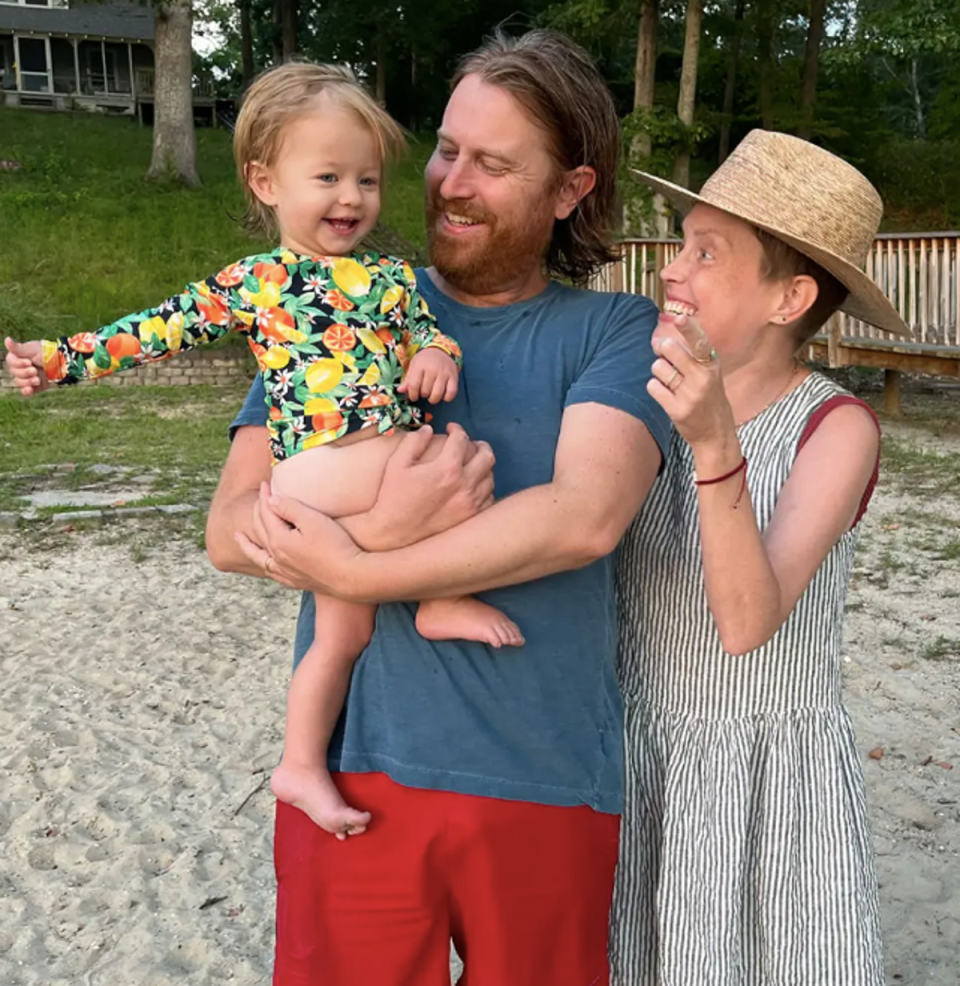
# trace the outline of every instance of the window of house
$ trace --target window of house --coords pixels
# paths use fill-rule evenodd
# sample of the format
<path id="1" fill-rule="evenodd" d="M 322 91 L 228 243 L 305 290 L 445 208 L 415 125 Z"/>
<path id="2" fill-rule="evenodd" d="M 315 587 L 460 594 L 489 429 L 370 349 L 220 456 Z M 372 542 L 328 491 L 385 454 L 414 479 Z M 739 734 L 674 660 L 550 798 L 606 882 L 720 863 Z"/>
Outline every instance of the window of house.
<path id="1" fill-rule="evenodd" d="M 0 0 L 0 4 L 6 4 L 43 7 L 64 8 L 68 8 L 68 0 Z"/>

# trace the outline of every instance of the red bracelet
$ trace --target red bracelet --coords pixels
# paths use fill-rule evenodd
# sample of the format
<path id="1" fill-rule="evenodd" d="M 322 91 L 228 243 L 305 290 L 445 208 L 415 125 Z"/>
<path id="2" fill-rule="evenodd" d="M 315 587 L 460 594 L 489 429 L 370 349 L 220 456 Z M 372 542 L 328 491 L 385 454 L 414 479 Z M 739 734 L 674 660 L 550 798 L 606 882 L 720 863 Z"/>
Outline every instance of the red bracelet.
<path id="1" fill-rule="evenodd" d="M 717 484 L 725 481 L 733 477 L 742 472 L 742 478 L 737 496 L 733 504 L 733 509 L 738 509 L 740 503 L 746 490 L 746 479 L 747 459 L 743 455 L 740 462 L 734 469 L 718 477 L 702 480 L 694 479 L 694 485 L 698 487 L 700 486 Z"/>
<path id="2" fill-rule="evenodd" d="M 735 468 L 720 476 L 708 479 L 694 479 L 694 485 L 698 486 L 711 485 L 723 482 L 731 478 L 747 468 L 747 459 L 743 455 L 740 462 Z"/>

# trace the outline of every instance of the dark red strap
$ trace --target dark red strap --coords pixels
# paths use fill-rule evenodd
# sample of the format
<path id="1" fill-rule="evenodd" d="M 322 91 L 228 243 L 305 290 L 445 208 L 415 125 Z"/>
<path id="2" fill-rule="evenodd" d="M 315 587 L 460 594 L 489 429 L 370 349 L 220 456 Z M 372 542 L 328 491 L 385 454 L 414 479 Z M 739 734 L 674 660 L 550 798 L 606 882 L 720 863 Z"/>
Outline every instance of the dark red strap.
<path id="1" fill-rule="evenodd" d="M 849 405 L 857 406 L 867 411 L 877 427 L 879 434 L 881 430 L 879 421 L 875 412 L 869 405 L 860 399 L 848 394 L 841 394 L 830 398 L 817 408 L 810 418 L 798 442 L 797 450 L 798 454 L 830 412 L 842 406 Z M 880 452 L 878 447 L 877 459 L 871 476 L 865 490 L 857 513 L 851 525 L 851 530 L 856 526 L 865 514 L 878 480 L 879 474 Z"/>

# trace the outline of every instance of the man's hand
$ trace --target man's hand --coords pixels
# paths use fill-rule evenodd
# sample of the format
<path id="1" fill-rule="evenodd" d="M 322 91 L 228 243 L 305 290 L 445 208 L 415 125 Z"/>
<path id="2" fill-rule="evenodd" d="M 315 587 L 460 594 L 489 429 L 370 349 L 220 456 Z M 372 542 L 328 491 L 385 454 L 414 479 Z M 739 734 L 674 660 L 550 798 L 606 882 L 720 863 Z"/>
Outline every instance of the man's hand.
<path id="1" fill-rule="evenodd" d="M 272 494 L 267 483 L 263 483 L 254 512 L 252 539 L 241 531 L 236 532 L 235 537 L 242 551 L 254 566 L 276 581 L 290 588 L 335 595 L 342 591 L 347 592 L 354 564 L 364 554 L 335 520 L 293 498 Z"/>
<path id="2" fill-rule="evenodd" d="M 429 425 L 405 435 L 387 464 L 376 503 L 360 526 L 354 526 L 353 518 L 344 518 L 344 525 L 357 542 L 369 550 L 380 551 L 409 545 L 463 523 L 494 503 L 494 454 L 488 442 L 471 440 L 461 426 L 451 422 L 447 427 L 447 439 L 441 444 L 436 441 Z"/>
<path id="3" fill-rule="evenodd" d="M 5 339 L 6 357 L 6 366 L 16 386 L 24 396 L 31 396 L 35 393 L 47 389 L 49 383 L 43 368 L 42 345 L 39 341 L 20 343 L 8 337 Z"/>
<path id="4" fill-rule="evenodd" d="M 423 398 L 434 404 L 444 401 L 450 402 L 457 395 L 459 373 L 454 359 L 438 348 L 426 348 L 419 351 L 411 361 L 404 380 L 397 389 L 412 401 Z"/>

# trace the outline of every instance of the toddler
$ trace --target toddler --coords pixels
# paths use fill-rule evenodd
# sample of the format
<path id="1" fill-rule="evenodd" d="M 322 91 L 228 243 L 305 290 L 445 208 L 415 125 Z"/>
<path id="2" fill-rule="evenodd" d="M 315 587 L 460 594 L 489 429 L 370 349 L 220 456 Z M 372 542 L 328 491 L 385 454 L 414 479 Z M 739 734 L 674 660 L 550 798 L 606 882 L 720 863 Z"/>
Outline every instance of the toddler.
<path id="1" fill-rule="evenodd" d="M 53 341 L 19 343 L 6 339 L 8 369 L 25 396 L 45 388 L 48 381 L 70 383 L 165 358 L 235 331 L 246 333 L 267 393 L 273 489 L 338 518 L 363 513 L 375 504 L 384 469 L 401 433 L 423 423 L 416 400 L 450 401 L 457 393 L 461 353 L 455 341 L 441 334 L 418 291 L 413 269 L 402 260 L 358 249 L 378 218 L 384 161 L 403 146 L 402 130 L 342 67 L 291 62 L 262 74 L 246 95 L 234 136 L 235 163 L 247 198 L 250 227 L 278 235 L 277 249 L 239 261 L 150 310 L 125 317 L 106 327 Z M 275 796 L 305 811 L 320 827 L 342 838 L 364 832 L 371 816 L 344 803 L 326 767 L 326 749 L 342 705 L 353 664 L 372 634 L 375 608 L 317 595 L 315 640 L 290 682 L 284 755 L 271 780 Z M 421 602 L 417 630 L 431 639 L 470 639 L 497 647 L 524 643 L 518 627 L 497 609 L 470 597 Z M 443 437 L 435 437 L 428 458 L 436 454 Z"/>

